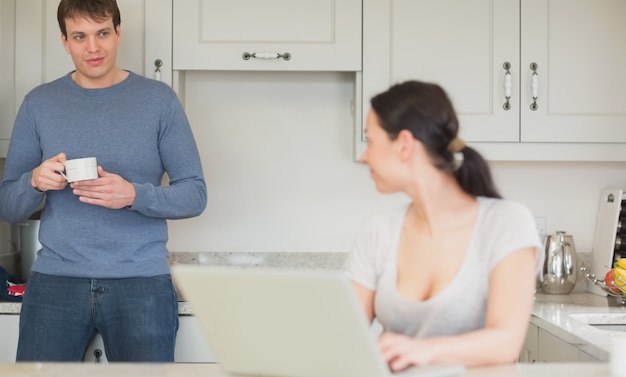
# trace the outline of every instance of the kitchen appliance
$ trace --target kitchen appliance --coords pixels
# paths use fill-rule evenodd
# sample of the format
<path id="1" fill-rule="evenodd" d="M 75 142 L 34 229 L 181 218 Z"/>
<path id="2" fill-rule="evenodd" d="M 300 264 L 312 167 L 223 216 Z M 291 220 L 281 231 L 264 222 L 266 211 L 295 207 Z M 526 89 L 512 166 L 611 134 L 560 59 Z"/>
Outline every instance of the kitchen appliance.
<path id="1" fill-rule="evenodd" d="M 576 283 L 577 273 L 577 260 L 575 247 L 572 235 L 567 235 L 565 231 L 557 231 L 555 235 L 547 235 L 545 242 L 545 258 L 542 273 L 540 276 L 540 285 L 543 292 L 547 294 L 569 294 L 573 289 Z"/>
<path id="2" fill-rule="evenodd" d="M 613 267 L 614 262 L 623 257 L 626 257 L 626 197 L 623 189 L 611 188 L 603 190 L 601 194 L 596 224 L 592 253 L 592 264 L 588 276 L 593 283 L 588 285 L 588 290 L 593 293 L 606 296 L 607 292 L 601 283 L 599 285 L 596 279 L 603 279 L 608 270 Z"/>
<path id="3" fill-rule="evenodd" d="M 37 257 L 37 253 L 41 248 L 38 238 L 40 219 L 40 210 L 27 219 L 16 224 L 11 224 L 0 220 L 0 265 L 6 270 L 9 275 L 22 280 L 28 280 L 31 268 Z"/>
<path id="4" fill-rule="evenodd" d="M 10 276 L 18 276 L 18 265 L 20 257 L 20 252 L 16 241 L 17 233 L 15 228 L 10 224 L 0 220 L 0 266 L 4 268 Z"/>
<path id="5" fill-rule="evenodd" d="M 38 213 L 26 220 L 19 223 L 19 238 L 20 260 L 18 265 L 19 271 L 19 276 L 24 280 L 28 280 L 31 268 L 37 257 L 37 253 L 42 247 L 38 240 L 40 222 Z"/>

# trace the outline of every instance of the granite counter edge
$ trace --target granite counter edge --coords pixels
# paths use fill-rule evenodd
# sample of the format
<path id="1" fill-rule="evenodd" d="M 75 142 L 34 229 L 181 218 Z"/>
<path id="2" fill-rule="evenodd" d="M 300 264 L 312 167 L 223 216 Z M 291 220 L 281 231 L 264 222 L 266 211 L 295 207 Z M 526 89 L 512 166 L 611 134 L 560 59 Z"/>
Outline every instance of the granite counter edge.
<path id="1" fill-rule="evenodd" d="M 332 270 L 341 268 L 347 256 L 347 252 L 182 252 L 178 251 L 169 253 L 170 264 L 192 264 L 224 266 L 242 268 L 262 268 L 308 270 Z M 0 314 L 20 314 L 21 303 L 9 302 L 0 302 Z M 185 302 L 179 302 L 179 315 L 192 315 L 191 305 Z"/>

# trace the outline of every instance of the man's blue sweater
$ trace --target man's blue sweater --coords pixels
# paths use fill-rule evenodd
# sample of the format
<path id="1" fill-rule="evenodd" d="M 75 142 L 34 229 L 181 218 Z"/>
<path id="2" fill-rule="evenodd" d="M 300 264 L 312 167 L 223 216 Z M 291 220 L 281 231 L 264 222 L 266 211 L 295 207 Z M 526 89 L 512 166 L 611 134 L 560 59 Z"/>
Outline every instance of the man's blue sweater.
<path id="1" fill-rule="evenodd" d="M 206 206 L 207 193 L 198 151 L 186 115 L 175 93 L 163 83 L 131 73 L 122 83 L 103 89 L 84 89 L 73 83 L 70 74 L 34 89 L 25 98 L 16 118 L 0 190 L 0 217 L 14 224 L 29 217 L 46 201 L 41 217 L 39 240 L 42 246 L 32 270 L 41 273 L 64 276 L 98 278 L 116 278 L 150 276 L 169 273 L 166 244 L 168 240 L 167 220 L 198 216 Z M 69 186 L 59 191 L 38 192 L 31 185 L 32 171 L 44 161 L 62 152 L 70 159 L 94 156 L 104 170 L 121 176 L 135 186 L 136 197 L 131 208 L 113 210 L 80 202 Z M 165 171 L 169 179 L 169 185 L 161 185 Z"/>

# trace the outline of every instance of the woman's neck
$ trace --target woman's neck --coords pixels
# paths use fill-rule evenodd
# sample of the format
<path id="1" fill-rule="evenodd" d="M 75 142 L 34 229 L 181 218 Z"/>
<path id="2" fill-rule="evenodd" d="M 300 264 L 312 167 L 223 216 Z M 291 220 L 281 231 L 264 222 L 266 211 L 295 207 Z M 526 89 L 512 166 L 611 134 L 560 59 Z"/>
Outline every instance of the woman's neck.
<path id="1" fill-rule="evenodd" d="M 442 172 L 438 172 L 428 179 L 419 182 L 415 182 L 407 192 L 412 199 L 412 203 L 407 213 L 407 219 L 413 223 L 419 228 L 430 234 L 435 234 L 444 231 L 459 221 L 465 221 L 461 219 L 465 213 L 472 212 L 476 205 L 476 198 L 463 191 L 453 176 L 446 174 Z"/>

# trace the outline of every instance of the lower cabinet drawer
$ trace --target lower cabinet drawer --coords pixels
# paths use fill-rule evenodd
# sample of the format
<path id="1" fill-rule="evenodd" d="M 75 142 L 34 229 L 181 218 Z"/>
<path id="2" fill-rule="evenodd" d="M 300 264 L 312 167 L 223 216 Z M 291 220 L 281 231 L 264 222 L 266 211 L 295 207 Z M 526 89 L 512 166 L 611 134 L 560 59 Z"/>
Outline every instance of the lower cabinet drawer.
<path id="1" fill-rule="evenodd" d="M 540 328 L 539 327 L 538 336 L 538 357 L 540 362 L 575 362 L 579 361 L 579 349 L 575 346 Z"/>
<path id="2" fill-rule="evenodd" d="M 195 317 L 187 315 L 181 315 L 179 318 L 179 328 L 177 336 L 175 352 L 175 362 L 198 363 L 215 363 L 216 359 L 208 344 L 200 327 Z"/>
<path id="3" fill-rule="evenodd" d="M 106 357 L 103 340 L 100 334 L 96 334 L 96 335 L 88 347 L 84 357 L 84 362 L 96 362 L 94 363 L 106 362 L 108 361 Z"/>
<path id="4" fill-rule="evenodd" d="M 0 363 L 11 363 L 15 362 L 19 333 L 19 314 L 9 314 L 5 315 L 0 315 L 0 332 L 1 336 L 0 347 Z"/>
<path id="5" fill-rule="evenodd" d="M 579 361 L 582 362 L 602 362 L 602 360 L 598 359 L 598 358 L 587 353 L 583 351 L 580 351 L 579 354 Z"/>

